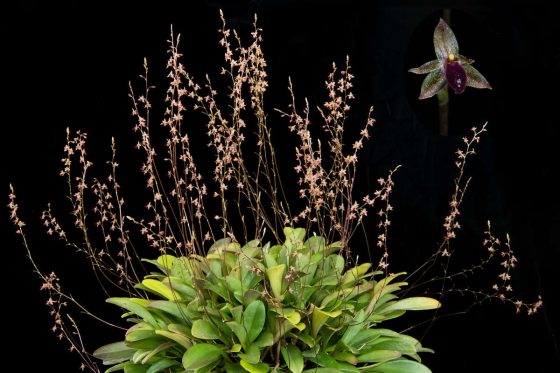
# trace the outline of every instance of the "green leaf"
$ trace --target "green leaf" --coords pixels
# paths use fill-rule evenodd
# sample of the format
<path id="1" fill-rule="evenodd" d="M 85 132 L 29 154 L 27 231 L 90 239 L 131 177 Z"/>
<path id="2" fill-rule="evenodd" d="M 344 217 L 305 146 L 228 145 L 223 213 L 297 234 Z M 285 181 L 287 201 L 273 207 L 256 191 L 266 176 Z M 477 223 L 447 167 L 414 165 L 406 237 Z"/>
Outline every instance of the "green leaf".
<path id="1" fill-rule="evenodd" d="M 240 365 L 236 363 L 237 364 L 227 363 L 226 361 L 225 367 L 226 373 L 246 373 L 247 371 L 240 366 Z"/>
<path id="2" fill-rule="evenodd" d="M 338 369 L 330 368 L 312 368 L 314 369 L 309 369 L 302 372 L 303 373 L 341 373 L 342 371 Z"/>
<path id="3" fill-rule="evenodd" d="M 304 366 L 304 362 L 302 354 L 298 347 L 294 345 L 288 345 L 287 347 L 283 346 L 281 348 L 282 356 L 288 367 L 292 373 L 302 373 Z"/>
<path id="4" fill-rule="evenodd" d="M 412 360 L 392 360 L 378 365 L 370 372 L 396 373 L 431 373 L 430 369 L 424 365 Z"/>
<path id="5" fill-rule="evenodd" d="M 365 314 L 364 310 L 360 310 L 353 318 L 350 322 L 340 341 L 347 345 L 352 345 L 352 340 L 360 331 L 364 329 L 364 325 L 363 323 L 365 319 Z"/>
<path id="6" fill-rule="evenodd" d="M 363 363 L 375 363 L 390 360 L 397 359 L 403 355 L 398 351 L 388 350 L 374 350 L 358 356 L 358 362 Z"/>
<path id="7" fill-rule="evenodd" d="M 257 346 L 261 348 L 272 346 L 274 344 L 273 337 L 272 333 L 268 331 L 263 331 L 259 336 L 253 343 Z"/>
<path id="8" fill-rule="evenodd" d="M 266 315 L 266 311 L 263 302 L 259 300 L 255 300 L 248 305 L 243 314 L 243 324 L 247 332 L 247 342 L 250 343 L 254 341 L 259 335 L 261 333 L 264 326 Z"/>
<path id="9" fill-rule="evenodd" d="M 191 334 L 195 337 L 201 339 L 219 339 L 220 337 L 218 330 L 208 321 L 203 319 L 199 319 L 194 322 L 191 329 Z"/>
<path id="10" fill-rule="evenodd" d="M 138 364 L 128 364 L 124 366 L 124 372 L 127 373 L 146 373 L 146 372 L 149 367 L 150 366 Z"/>
<path id="11" fill-rule="evenodd" d="M 107 298 L 106 302 L 113 304 L 125 309 L 137 315 L 147 322 L 156 327 L 162 326 L 145 307 L 149 304 L 149 301 L 143 299 L 135 298 Z M 141 300 L 143 302 L 137 302 Z"/>
<path id="12" fill-rule="evenodd" d="M 260 362 L 261 356 L 260 352 L 259 347 L 253 344 L 248 346 L 244 353 L 239 353 L 238 356 L 243 360 L 252 364 L 257 364 Z"/>
<path id="13" fill-rule="evenodd" d="M 273 294 L 277 299 L 282 300 L 283 290 L 284 277 L 286 269 L 286 264 L 281 264 L 269 268 L 265 271 L 268 278 Z"/>
<path id="14" fill-rule="evenodd" d="M 181 300 L 180 295 L 169 287 L 158 280 L 152 279 L 146 279 L 142 281 L 142 285 L 143 285 L 150 290 L 171 301 Z"/>
<path id="15" fill-rule="evenodd" d="M 346 286 L 354 283 L 360 279 L 360 277 L 366 273 L 372 265 L 371 263 L 364 263 L 356 267 L 354 267 L 345 272 L 344 277 L 343 275 L 342 282 L 343 286 Z"/>
<path id="16" fill-rule="evenodd" d="M 393 311 L 403 310 L 407 311 L 416 310 L 428 310 L 435 309 L 441 307 L 441 303 L 433 298 L 425 297 L 411 297 L 409 298 L 405 298 L 388 305 L 387 307 L 383 309 L 383 313 L 387 313 Z"/>
<path id="17" fill-rule="evenodd" d="M 121 363 L 114 366 L 106 370 L 104 373 L 110 373 L 122 370 L 124 370 L 124 367 L 129 364 L 131 363 L 129 362 L 125 362 L 127 363 Z"/>
<path id="18" fill-rule="evenodd" d="M 222 349 L 215 345 L 204 343 L 200 343 L 202 344 L 197 344 L 188 349 L 183 356 L 182 362 L 183 366 L 186 370 L 194 370 L 199 369 L 211 364 L 217 360 L 221 358 Z"/>
<path id="19" fill-rule="evenodd" d="M 136 350 L 129 347 L 125 344 L 126 343 L 122 341 L 105 345 L 99 348 L 93 352 L 93 356 L 103 361 L 103 364 L 108 365 L 117 363 L 128 360 L 132 357 Z"/>
<path id="20" fill-rule="evenodd" d="M 341 310 L 337 310 L 332 312 L 326 312 L 315 306 L 313 306 L 312 319 L 312 336 L 316 336 L 321 328 L 326 322 L 329 318 L 333 318 L 337 317 L 341 314 Z"/>
<path id="21" fill-rule="evenodd" d="M 177 320 L 186 321 L 188 318 L 188 310 L 186 305 L 172 301 L 160 300 L 150 302 L 147 306 L 148 309 L 156 309 L 164 312 L 175 317 Z"/>
<path id="22" fill-rule="evenodd" d="M 174 361 L 169 359 L 164 358 L 160 360 L 150 366 L 146 373 L 155 373 L 160 372 L 164 370 L 178 364 Z"/>
<path id="23" fill-rule="evenodd" d="M 192 344 L 188 337 L 182 334 L 172 332 L 165 330 L 155 330 L 156 334 L 165 337 L 174 341 L 181 345 L 183 347 L 187 349 L 191 348 Z"/>
<path id="24" fill-rule="evenodd" d="M 251 373 L 267 373 L 270 369 L 269 365 L 264 363 L 252 364 L 246 361 L 242 360 L 241 359 L 240 364 L 240 365 L 247 371 Z"/>
<path id="25" fill-rule="evenodd" d="M 339 361 L 341 361 L 349 363 L 353 365 L 355 365 L 359 362 L 356 356 L 349 352 L 343 351 L 341 352 L 335 353 L 333 356 Z"/>
<path id="26" fill-rule="evenodd" d="M 165 269 L 166 273 L 171 269 L 176 258 L 174 256 L 165 254 L 167 255 L 162 255 L 157 258 L 157 262 L 161 267 Z"/>
<path id="27" fill-rule="evenodd" d="M 175 342 L 173 341 L 170 341 L 163 343 L 159 346 L 155 348 L 148 354 L 147 354 L 141 362 L 142 364 L 146 364 L 151 358 L 160 352 L 165 350 L 173 346 L 175 346 Z"/>
<path id="28" fill-rule="evenodd" d="M 236 336 L 237 337 L 239 342 L 244 346 L 245 346 L 247 339 L 247 332 L 243 325 L 237 322 L 233 321 L 225 323 L 232 331 Z"/>

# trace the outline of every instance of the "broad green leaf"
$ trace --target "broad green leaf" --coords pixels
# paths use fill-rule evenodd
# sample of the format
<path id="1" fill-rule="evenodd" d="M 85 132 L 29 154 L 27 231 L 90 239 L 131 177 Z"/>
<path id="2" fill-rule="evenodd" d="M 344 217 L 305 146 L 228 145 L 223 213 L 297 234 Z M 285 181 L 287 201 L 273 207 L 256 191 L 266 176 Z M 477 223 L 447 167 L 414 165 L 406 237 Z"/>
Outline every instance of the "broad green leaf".
<path id="1" fill-rule="evenodd" d="M 194 322 L 192 326 L 191 331 L 192 336 L 201 339 L 219 339 L 220 336 L 218 331 L 212 323 L 203 319 L 199 319 Z"/>
<path id="2" fill-rule="evenodd" d="M 383 309 L 383 313 L 387 313 L 393 311 L 403 310 L 407 311 L 416 310 L 426 310 L 435 309 L 441 307 L 441 303 L 433 298 L 425 297 L 410 297 L 395 302 L 389 305 Z"/>
<path id="3" fill-rule="evenodd" d="M 353 283 L 359 280 L 361 276 L 365 274 L 371 267 L 371 263 L 363 263 L 356 267 L 352 268 L 345 272 L 343 277 L 342 278 L 342 285 L 345 286 Z"/>
<path id="4" fill-rule="evenodd" d="M 157 327 L 162 326 L 146 308 L 147 304 L 149 304 L 149 301 L 143 299 L 135 298 L 107 298 L 106 302 L 113 304 L 125 309 L 137 315 L 150 324 Z M 145 302 L 139 302 L 134 300 L 146 301 Z M 138 304 L 140 303 L 144 303 L 145 305 Z"/>
<path id="5" fill-rule="evenodd" d="M 178 320 L 184 321 L 188 320 L 188 310 L 186 305 L 172 301 L 160 300 L 150 302 L 147 306 L 148 309 L 156 309 L 167 313 L 173 316 Z"/>
<path id="6" fill-rule="evenodd" d="M 226 373 L 246 373 L 247 371 L 241 367 L 237 362 L 236 364 L 228 363 L 226 361 L 225 367 Z"/>
<path id="7" fill-rule="evenodd" d="M 160 281 L 165 285 L 171 288 L 176 292 L 177 292 L 181 295 L 183 299 L 192 299 L 197 296 L 196 291 L 189 285 L 185 284 L 183 280 L 179 277 L 168 277 Z"/>
<path id="8" fill-rule="evenodd" d="M 168 324 L 167 329 L 172 332 L 182 334 L 188 336 L 192 335 L 191 334 L 190 329 L 186 326 L 183 324 Z"/>
<path id="9" fill-rule="evenodd" d="M 144 358 L 141 362 L 142 364 L 146 364 L 150 358 L 151 359 L 154 356 L 160 352 L 165 350 L 175 345 L 175 341 L 170 341 L 163 343 L 159 346 L 155 348 L 147 355 Z"/>
<path id="10" fill-rule="evenodd" d="M 342 373 L 342 371 L 338 369 L 332 368 L 312 368 L 314 369 L 309 369 L 302 372 L 303 373 Z"/>
<path id="11" fill-rule="evenodd" d="M 265 323 L 266 313 L 265 307 L 262 301 L 258 300 L 255 300 L 248 305 L 243 314 L 243 324 L 247 332 L 247 342 L 250 343 L 254 341 L 259 335 L 261 333 Z"/>
<path id="12" fill-rule="evenodd" d="M 316 343 L 314 338 L 310 335 L 306 333 L 291 333 L 290 336 L 292 336 L 292 337 L 300 340 L 305 343 L 308 347 L 312 348 L 314 347 Z"/>
<path id="13" fill-rule="evenodd" d="M 313 306 L 312 319 L 312 335 L 316 337 L 318 333 L 322 326 L 326 323 L 329 318 L 333 318 L 337 317 L 341 314 L 341 310 L 337 310 L 332 312 L 326 312 L 315 306 Z"/>
<path id="14" fill-rule="evenodd" d="M 241 351 L 242 347 L 240 344 L 234 344 L 229 351 L 231 353 L 236 353 Z"/>
<path id="15" fill-rule="evenodd" d="M 108 365 L 117 363 L 128 360 L 132 357 L 136 350 L 129 347 L 122 341 L 105 345 L 99 348 L 93 352 L 93 356 L 103 361 L 103 364 Z"/>
<path id="16" fill-rule="evenodd" d="M 286 267 L 285 263 L 268 268 L 266 271 L 266 274 L 268 278 L 273 294 L 277 299 L 282 300 L 283 290 L 282 292 Z"/>
<path id="17" fill-rule="evenodd" d="M 237 322 L 233 321 L 225 323 L 232 331 L 236 336 L 239 342 L 244 346 L 245 346 L 247 339 L 247 333 L 244 327 L 244 326 Z"/>
<path id="18" fill-rule="evenodd" d="M 191 348 L 192 344 L 188 337 L 182 334 L 172 332 L 165 330 L 156 330 L 156 334 L 167 338 L 172 340 L 176 342 L 186 349 L 187 349 Z"/>
<path id="19" fill-rule="evenodd" d="M 365 314 L 364 310 L 360 310 L 354 317 L 350 322 L 347 328 L 340 340 L 346 345 L 352 345 L 352 339 L 362 330 L 363 330 L 365 325 L 363 323 L 365 319 Z"/>
<path id="20" fill-rule="evenodd" d="M 221 358 L 222 349 L 215 345 L 204 343 L 200 343 L 202 344 L 197 344 L 188 349 L 183 356 L 182 362 L 183 366 L 186 370 L 195 370 L 206 366 L 211 364 L 217 360 Z"/>
<path id="21" fill-rule="evenodd" d="M 124 366 L 124 373 L 146 373 L 146 372 L 149 367 L 148 365 L 136 364 L 128 364 Z"/>
<path id="22" fill-rule="evenodd" d="M 263 331 L 259 336 L 253 343 L 257 346 L 261 348 L 272 346 L 274 344 L 272 332 L 271 334 L 269 331 Z"/>
<path id="23" fill-rule="evenodd" d="M 160 360 L 159 360 L 150 366 L 146 371 L 146 373 L 157 373 L 162 371 L 177 364 L 175 361 L 168 359 L 164 358 Z"/>
<path id="24" fill-rule="evenodd" d="M 398 351 L 388 350 L 374 350 L 358 356 L 357 358 L 358 362 L 363 363 L 375 363 L 390 360 L 397 359 L 403 355 Z"/>
<path id="25" fill-rule="evenodd" d="M 355 365 L 358 363 L 358 358 L 353 354 L 349 352 L 343 351 L 341 352 L 335 353 L 333 356 L 339 361 L 345 362 L 350 364 Z"/>
<path id="26" fill-rule="evenodd" d="M 288 367 L 292 373 L 302 373 L 304 366 L 304 362 L 302 354 L 298 347 L 290 344 L 291 345 L 281 347 L 282 356 Z"/>
<path id="27" fill-rule="evenodd" d="M 269 365 L 264 363 L 252 364 L 246 361 L 242 360 L 241 359 L 240 364 L 246 371 L 247 371 L 251 373 L 267 373 L 270 369 Z"/>
<path id="28" fill-rule="evenodd" d="M 142 281 L 142 285 L 154 292 L 166 298 L 171 301 L 181 300 L 180 295 L 175 291 L 174 291 L 169 287 L 158 280 L 152 279 L 146 279 Z"/>
<path id="29" fill-rule="evenodd" d="M 260 362 L 261 356 L 260 352 L 259 347 L 253 344 L 251 345 L 250 345 L 246 348 L 244 353 L 239 353 L 238 356 L 243 360 L 252 364 L 257 364 Z"/>
<path id="30" fill-rule="evenodd" d="M 103 373 L 110 373 L 124 370 L 124 367 L 129 364 L 132 364 L 129 362 L 124 362 L 126 363 L 121 363 L 114 366 L 104 371 L 106 372 Z"/>
<path id="31" fill-rule="evenodd" d="M 166 269 L 166 274 L 172 268 L 173 262 L 174 262 L 176 258 L 174 256 L 165 254 L 167 255 L 162 255 L 157 258 L 157 263 L 162 267 Z"/>
<path id="32" fill-rule="evenodd" d="M 385 362 L 378 365 L 370 372 L 396 373 L 431 373 L 430 369 L 424 365 L 412 360 L 393 360 L 391 361 Z"/>

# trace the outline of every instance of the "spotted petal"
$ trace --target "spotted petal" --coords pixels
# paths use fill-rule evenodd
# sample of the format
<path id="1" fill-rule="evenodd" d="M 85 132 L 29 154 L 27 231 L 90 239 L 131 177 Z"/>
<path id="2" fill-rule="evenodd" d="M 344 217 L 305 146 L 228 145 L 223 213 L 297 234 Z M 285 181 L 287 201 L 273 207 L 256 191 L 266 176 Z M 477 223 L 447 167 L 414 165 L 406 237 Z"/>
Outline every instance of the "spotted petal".
<path id="1" fill-rule="evenodd" d="M 408 70 L 409 72 L 417 74 L 426 74 L 438 68 L 441 68 L 441 64 L 440 61 L 436 60 L 432 60 L 416 68 L 412 68 Z"/>
<path id="2" fill-rule="evenodd" d="M 459 54 L 458 56 L 459 60 L 463 65 L 467 64 L 471 64 L 475 62 L 475 60 L 469 58 Z"/>
<path id="3" fill-rule="evenodd" d="M 424 80 L 422 85 L 420 94 L 419 99 L 425 99 L 434 96 L 438 92 L 445 86 L 446 82 L 445 74 L 442 69 L 436 69 L 428 74 Z"/>
<path id="4" fill-rule="evenodd" d="M 467 76 L 467 86 L 475 88 L 488 89 L 492 89 L 492 88 L 484 76 L 476 69 L 470 65 L 463 65 Z"/>
<path id="5" fill-rule="evenodd" d="M 435 49 L 436 55 L 439 60 L 443 60 L 447 59 L 450 54 L 457 56 L 459 53 L 459 49 L 457 40 L 453 32 L 442 18 L 440 20 L 434 32 L 433 40 Z"/>

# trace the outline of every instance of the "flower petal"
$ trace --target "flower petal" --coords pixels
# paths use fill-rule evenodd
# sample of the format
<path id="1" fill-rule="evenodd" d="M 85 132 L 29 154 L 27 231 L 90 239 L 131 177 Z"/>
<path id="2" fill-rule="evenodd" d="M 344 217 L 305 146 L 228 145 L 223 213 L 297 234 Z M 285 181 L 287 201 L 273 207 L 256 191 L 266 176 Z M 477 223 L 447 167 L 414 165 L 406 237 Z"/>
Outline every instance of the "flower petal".
<path id="1" fill-rule="evenodd" d="M 459 60 L 463 65 L 470 64 L 474 63 L 476 61 L 474 60 L 459 54 L 458 56 Z"/>
<path id="2" fill-rule="evenodd" d="M 478 70 L 473 67 L 469 65 L 463 65 L 467 75 L 467 85 L 474 88 L 488 89 L 492 89 L 489 83 L 486 79 Z"/>
<path id="3" fill-rule="evenodd" d="M 442 89 L 445 85 L 446 81 L 444 73 L 441 69 L 436 69 L 428 74 L 424 80 L 422 85 L 420 94 L 419 99 L 425 99 L 433 96 Z"/>
<path id="4" fill-rule="evenodd" d="M 439 60 L 446 60 L 450 54 L 457 56 L 459 53 L 459 49 L 457 40 L 453 32 L 442 18 L 440 20 L 434 32 L 433 40 L 435 49 L 436 55 Z"/>
<path id="5" fill-rule="evenodd" d="M 441 67 L 440 62 L 439 60 L 433 60 L 428 62 L 427 62 L 420 66 L 421 67 L 413 68 L 409 69 L 408 71 L 415 74 L 426 74 L 436 69 Z"/>
<path id="6" fill-rule="evenodd" d="M 466 88 L 468 80 L 467 78 L 467 74 L 463 66 L 457 61 L 452 62 L 447 62 L 445 69 L 445 74 L 449 87 L 453 89 L 457 95 L 463 93 Z"/>

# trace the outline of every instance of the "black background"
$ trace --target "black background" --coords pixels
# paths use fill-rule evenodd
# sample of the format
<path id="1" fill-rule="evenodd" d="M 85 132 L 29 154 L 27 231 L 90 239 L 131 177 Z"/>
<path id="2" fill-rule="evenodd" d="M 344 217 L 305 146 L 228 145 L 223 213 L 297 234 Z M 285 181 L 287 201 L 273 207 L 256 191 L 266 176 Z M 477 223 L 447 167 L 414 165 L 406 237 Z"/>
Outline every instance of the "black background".
<path id="1" fill-rule="evenodd" d="M 286 80 L 290 75 L 299 94 L 308 96 L 312 103 L 320 102 L 324 80 L 333 60 L 341 65 L 348 54 L 356 76 L 358 101 L 352 126 L 374 105 L 377 122 L 373 139 L 366 148 L 360 187 L 367 190 L 369 183 L 399 163 L 403 165 L 396 178 L 394 201 L 396 208 L 390 242 L 394 269 L 412 269 L 424 260 L 441 236 L 441 225 L 454 176 L 453 153 L 470 127 L 489 120 L 489 128 L 468 171 L 474 178 L 463 212 L 464 233 L 458 245 L 460 259 L 469 260 L 480 254 L 484 222 L 491 218 L 498 234 L 509 232 L 521 263 L 514 285 L 521 296 L 531 299 L 541 293 L 546 305 L 538 316 L 514 315 L 512 307 L 493 303 L 475 307 L 466 314 L 438 319 L 422 342 L 437 351 L 425 361 L 436 372 L 554 372 L 560 358 L 554 333 L 558 328 L 558 281 L 560 216 L 558 198 L 558 113 L 560 74 L 559 32 L 552 12 L 544 3 L 493 1 L 399 1 L 260 1 L 169 1 L 147 6 L 136 2 L 26 2 L 2 11 L 2 38 L 1 165 L 0 196 L 7 196 L 8 182 L 15 184 L 24 219 L 29 223 L 32 247 L 43 270 L 56 269 L 70 292 L 101 313 L 116 311 L 91 299 L 103 299 L 80 258 L 41 233 L 39 215 L 49 201 L 64 207 L 63 182 L 57 175 L 67 126 L 89 132 L 91 157 L 101 166 L 108 155 L 111 135 L 121 144 L 123 159 L 130 163 L 123 184 L 131 190 L 140 188 L 142 181 L 133 176 L 138 156 L 133 150 L 128 85 L 141 71 L 143 56 L 149 59 L 154 84 L 162 83 L 166 43 L 171 23 L 182 34 L 185 63 L 195 75 L 218 75 L 222 53 L 217 45 L 219 21 L 217 9 L 223 7 L 231 25 L 246 33 L 254 12 L 259 13 L 259 24 L 264 30 L 264 49 L 268 60 L 270 80 L 269 107 L 287 107 Z M 3 355 L 21 366 L 17 371 L 78 371 L 79 361 L 48 331 L 51 325 L 37 281 L 9 224 L 6 209 L 2 211 L 3 262 L 2 309 L 5 341 L 9 344 Z M 437 113 L 436 100 L 416 101 L 422 79 L 405 71 L 433 58 L 431 36 L 443 8 L 452 8 L 452 22 L 462 53 L 476 60 L 475 66 L 491 81 L 493 91 L 467 90 L 462 97 L 451 97 L 450 137 L 435 135 Z M 117 334 L 85 321 L 83 329 L 90 350 L 118 338 Z M 270 120 L 280 141 L 290 141 L 284 123 L 271 113 Z M 466 308 L 468 301 L 448 297 L 449 311 Z M 421 335 L 425 329 L 419 328 L 412 334 Z"/>

